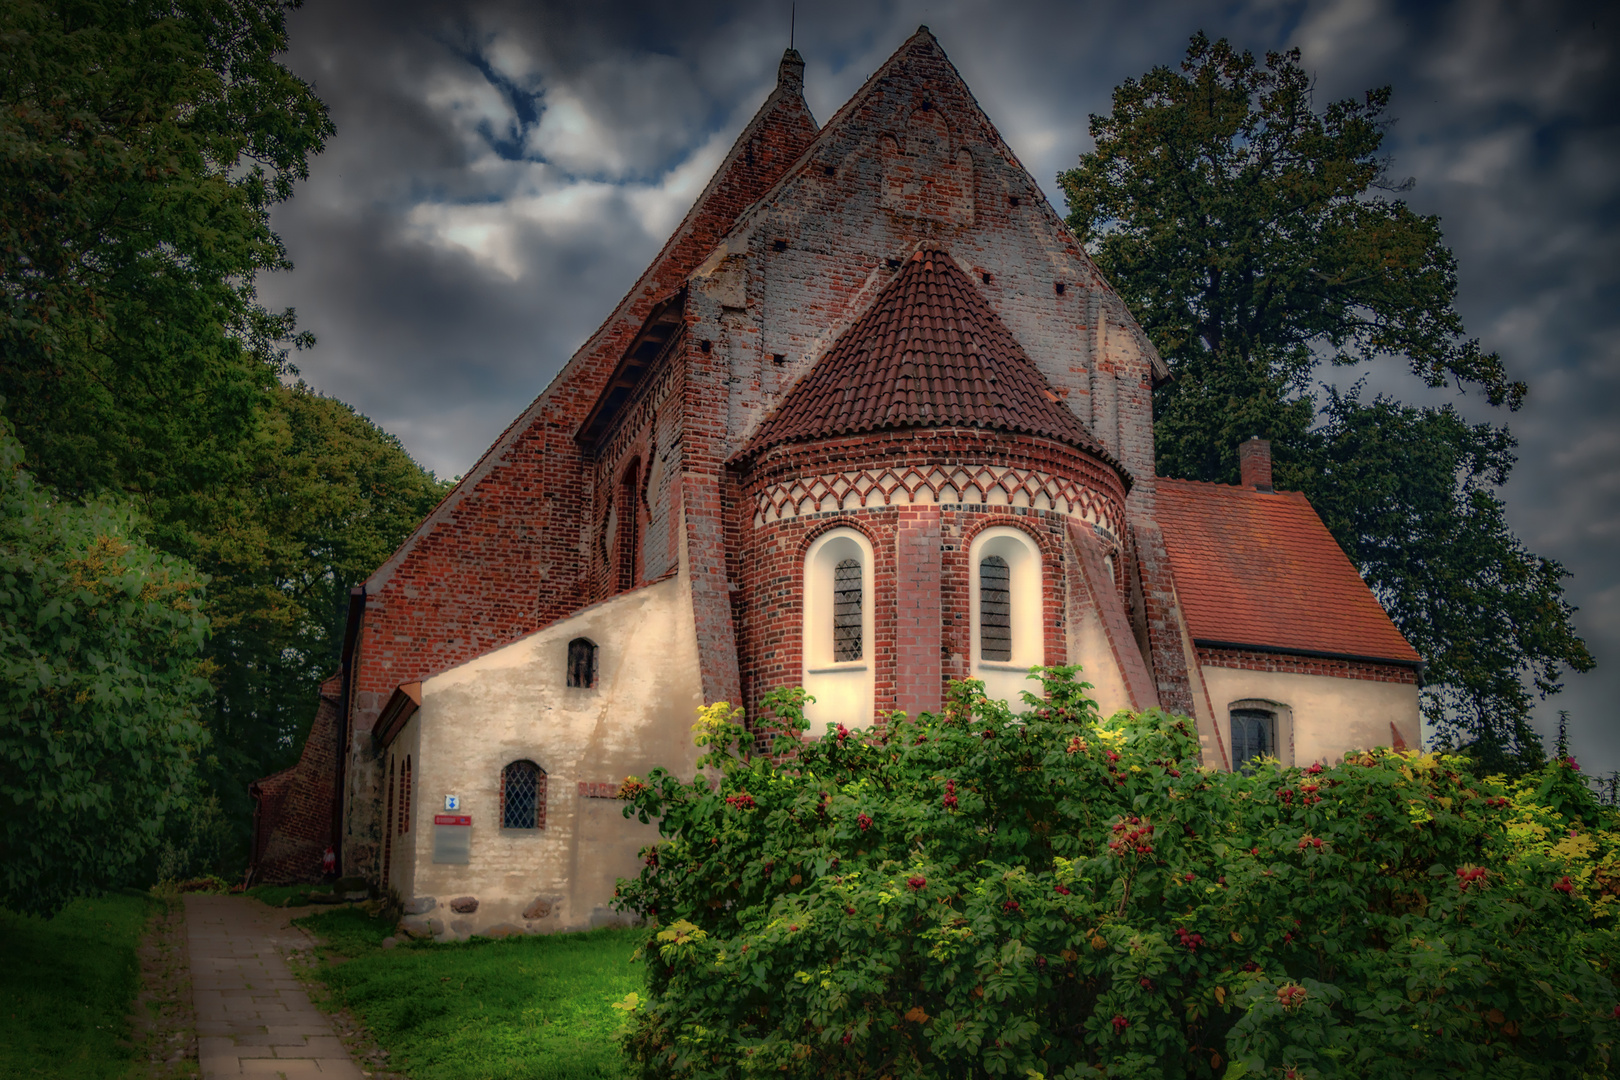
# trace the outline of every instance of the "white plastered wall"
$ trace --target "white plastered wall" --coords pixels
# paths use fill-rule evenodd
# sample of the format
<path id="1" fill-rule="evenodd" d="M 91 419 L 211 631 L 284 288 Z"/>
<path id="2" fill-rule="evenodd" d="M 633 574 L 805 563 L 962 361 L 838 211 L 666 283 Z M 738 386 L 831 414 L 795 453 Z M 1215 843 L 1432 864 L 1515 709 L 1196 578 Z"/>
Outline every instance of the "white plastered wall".
<path id="1" fill-rule="evenodd" d="M 1068 655 L 1081 665 L 1080 679 L 1093 685 L 1088 695 L 1097 702 L 1101 716 L 1105 717 L 1132 707 L 1124 680 L 1111 646 L 1100 615 L 1087 596 L 1084 602 L 1071 604 L 1068 622 Z M 1129 640 L 1123 647 L 1136 648 L 1135 640 Z"/>
<path id="2" fill-rule="evenodd" d="M 1279 717 L 1279 756 L 1285 766 L 1302 766 L 1318 761 L 1333 765 L 1351 751 L 1391 745 L 1391 723 L 1399 730 L 1407 747 L 1419 747 L 1419 692 L 1416 685 L 1290 673 L 1252 671 L 1204 665 L 1201 670 L 1223 738 L 1230 747 L 1230 706 L 1240 701 L 1250 708 L 1263 701 L 1287 707 L 1288 715 Z"/>
<path id="3" fill-rule="evenodd" d="M 421 708 L 409 724 L 421 732 L 412 756 L 418 785 L 412 834 L 414 863 L 410 877 L 400 877 L 404 861 L 395 853 L 395 883 L 405 899 L 433 897 L 434 908 L 420 913 L 443 921 L 443 938 L 465 937 L 502 923 L 535 932 L 581 929 L 621 921 L 610 905 L 617 879 L 640 872 L 639 850 L 657 839 L 656 827 L 622 818 L 623 802 L 580 795 L 579 784 L 595 784 L 598 791 L 659 765 L 687 778 L 695 774 L 697 753 L 690 730 L 703 701 L 691 592 L 683 573 L 607 601 L 423 682 Z M 500 774 L 506 763 L 527 759 L 547 772 L 546 821 L 543 830 L 500 829 Z M 460 814 L 471 816 L 470 861 L 465 865 L 433 863 L 434 814 L 443 813 L 446 794 L 460 797 Z M 599 646 L 597 687 L 586 689 L 565 686 L 568 642 L 585 637 Z M 453 913 L 449 901 L 468 895 L 479 901 L 475 914 Z M 522 913 L 539 899 L 550 904 L 550 915 L 525 920 Z"/>

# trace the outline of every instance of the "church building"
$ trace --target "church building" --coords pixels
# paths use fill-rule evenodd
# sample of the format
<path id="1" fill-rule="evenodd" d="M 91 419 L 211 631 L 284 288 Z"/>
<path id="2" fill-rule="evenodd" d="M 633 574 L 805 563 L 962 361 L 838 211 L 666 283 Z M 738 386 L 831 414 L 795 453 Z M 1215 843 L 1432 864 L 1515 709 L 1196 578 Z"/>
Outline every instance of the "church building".
<path id="1" fill-rule="evenodd" d="M 261 881 L 315 879 L 330 847 L 342 871 L 386 882 L 435 936 L 566 930 L 613 923 L 612 893 L 657 831 L 621 816 L 620 781 L 659 765 L 690 776 L 697 754 L 689 731 L 700 706 L 722 700 L 753 707 L 772 688 L 801 684 L 814 696 L 813 729 L 938 708 L 949 680 L 982 678 L 990 695 L 1017 702 L 1032 664 L 1080 663 L 1103 712 L 1161 707 L 1196 719 L 1205 765 L 1228 770 L 1262 754 L 1299 766 L 1372 745 L 1418 745 L 1420 661 L 1302 495 L 1272 490 L 1269 445 L 1257 438 L 1241 445 L 1242 484 L 1230 486 L 1155 478 L 1151 391 L 1170 371 L 981 109 L 927 28 L 920 29 L 821 127 L 805 106 L 800 55 L 786 52 L 776 86 L 652 264 L 551 382 L 384 565 L 353 591 L 341 670 L 327 684 L 300 764 L 257 782 L 254 872 Z"/>

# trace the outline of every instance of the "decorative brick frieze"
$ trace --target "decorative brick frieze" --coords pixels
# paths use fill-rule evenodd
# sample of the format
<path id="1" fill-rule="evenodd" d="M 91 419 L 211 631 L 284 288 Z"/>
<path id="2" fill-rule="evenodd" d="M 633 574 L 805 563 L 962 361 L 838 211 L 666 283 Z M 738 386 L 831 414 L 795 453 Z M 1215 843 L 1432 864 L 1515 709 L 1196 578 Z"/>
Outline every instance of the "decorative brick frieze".
<path id="1" fill-rule="evenodd" d="M 1414 666 L 1357 658 L 1340 658 L 1267 651 L 1213 647 L 1199 643 L 1197 649 L 1198 662 L 1203 666 L 1255 671 L 1319 676 L 1410 685 L 1418 684 L 1418 671 Z"/>

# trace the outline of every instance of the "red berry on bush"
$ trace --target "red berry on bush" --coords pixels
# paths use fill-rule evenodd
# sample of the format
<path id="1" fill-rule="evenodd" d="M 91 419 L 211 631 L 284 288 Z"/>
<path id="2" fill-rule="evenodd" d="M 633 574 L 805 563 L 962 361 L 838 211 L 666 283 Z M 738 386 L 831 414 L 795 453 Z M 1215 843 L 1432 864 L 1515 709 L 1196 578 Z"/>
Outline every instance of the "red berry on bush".
<path id="1" fill-rule="evenodd" d="M 1115 1015 L 1111 1021 L 1112 1025 L 1117 1033 L 1123 1032 L 1129 1025 L 1129 1021 L 1121 1015 Z"/>
<path id="2" fill-rule="evenodd" d="M 1060 884 L 1058 884 L 1053 887 L 1057 893 L 1063 895 L 1071 895 L 1071 890 Z"/>
<path id="3" fill-rule="evenodd" d="M 1567 894 L 1573 894 L 1574 887 L 1570 877 L 1565 874 L 1560 881 L 1551 886 L 1556 890 L 1561 891 Z"/>
<path id="4" fill-rule="evenodd" d="M 836 738 L 839 743 L 843 743 L 848 738 L 849 732 L 846 726 L 840 723 L 836 729 Z"/>
<path id="5" fill-rule="evenodd" d="M 1017 913 L 1021 911 L 1021 907 L 1018 901 L 1014 900 L 1009 900 L 1003 903 L 1003 911 L 1010 913 Z"/>
<path id="6" fill-rule="evenodd" d="M 1154 989 L 1155 985 L 1151 979 L 1144 976 L 1139 979 L 1139 985 L 1143 988 L 1150 991 Z"/>
<path id="7" fill-rule="evenodd" d="M 862 813 L 857 816 L 856 822 L 860 830 L 864 832 L 872 825 L 873 819 L 865 813 Z"/>
<path id="8" fill-rule="evenodd" d="M 915 891 L 919 891 L 926 886 L 926 878 L 922 876 L 912 876 L 907 879 L 907 883 L 910 888 Z"/>

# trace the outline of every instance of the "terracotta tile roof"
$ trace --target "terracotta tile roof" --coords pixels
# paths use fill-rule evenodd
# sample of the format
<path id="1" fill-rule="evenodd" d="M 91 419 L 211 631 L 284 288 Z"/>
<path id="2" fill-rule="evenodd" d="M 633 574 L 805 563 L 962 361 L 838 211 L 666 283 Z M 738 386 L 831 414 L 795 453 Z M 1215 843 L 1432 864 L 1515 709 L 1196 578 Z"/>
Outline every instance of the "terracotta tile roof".
<path id="1" fill-rule="evenodd" d="M 1420 658 L 1393 623 L 1303 494 L 1288 492 L 1261 492 L 1250 488 L 1162 479 L 1157 481 L 1158 514 L 1175 578 L 1178 596 L 1194 640 L 1328 653 L 1414 663 Z"/>
<path id="2" fill-rule="evenodd" d="M 1111 460 L 1074 413 L 1059 397 L 968 277 L 943 250 L 916 251 L 866 311 L 780 400 L 739 456 L 750 457 L 780 443 L 899 428 L 972 427 L 1044 436 Z"/>

